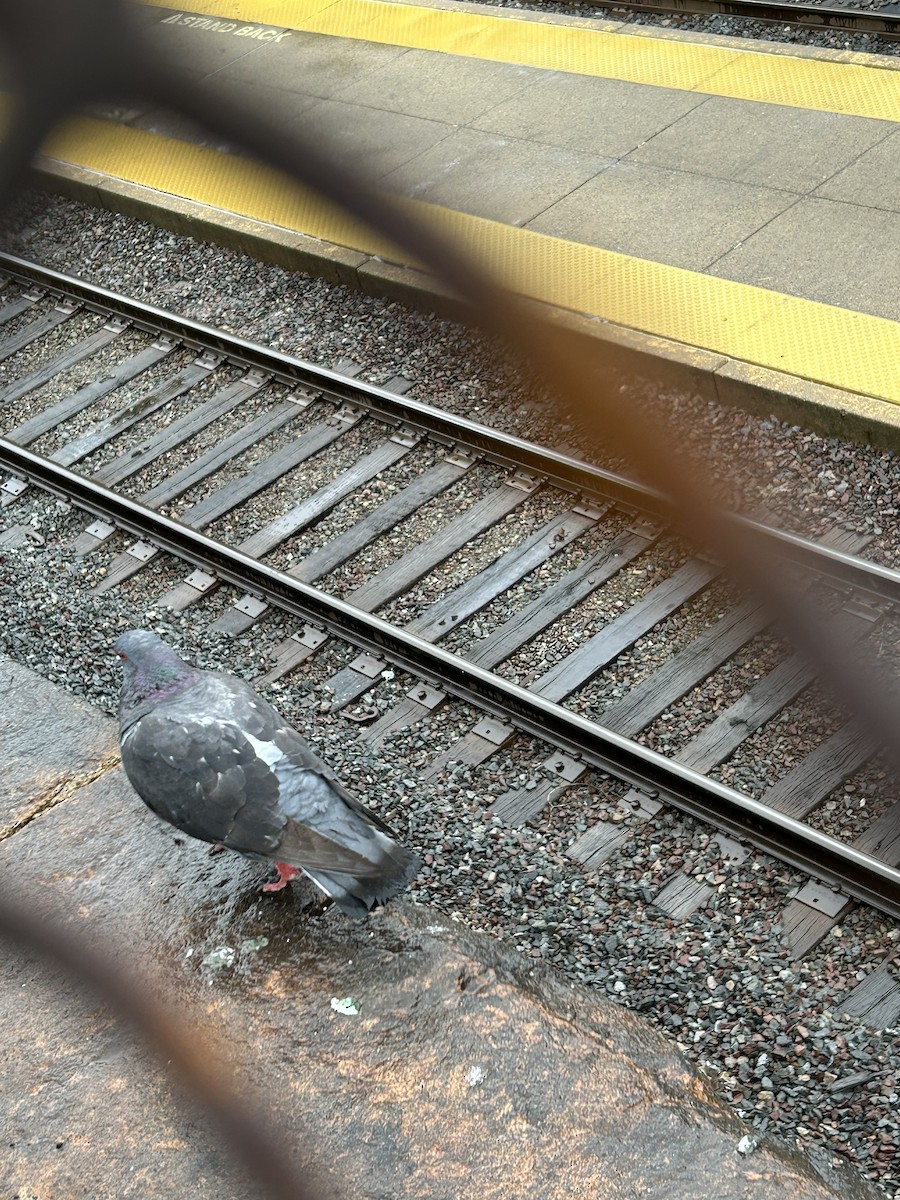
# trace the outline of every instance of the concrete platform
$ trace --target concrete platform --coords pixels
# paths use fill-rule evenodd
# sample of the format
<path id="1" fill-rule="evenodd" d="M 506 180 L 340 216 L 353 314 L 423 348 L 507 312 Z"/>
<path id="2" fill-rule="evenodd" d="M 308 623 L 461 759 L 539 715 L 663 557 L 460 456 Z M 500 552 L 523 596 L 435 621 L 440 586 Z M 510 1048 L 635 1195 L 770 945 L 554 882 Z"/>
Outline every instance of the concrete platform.
<path id="1" fill-rule="evenodd" d="M 196 1027 L 196 1036 L 281 1129 L 299 1164 L 327 1164 L 333 1193 L 342 1197 L 453 1200 L 468 1192 L 492 1200 L 665 1197 L 669 1200 L 876 1200 L 877 1193 L 837 1159 L 819 1166 L 775 1143 L 741 1143 L 750 1131 L 717 1102 L 712 1088 L 643 1020 L 428 909 L 398 901 L 363 922 L 303 916 L 290 893 L 260 896 L 260 867 L 177 837 L 143 807 L 108 754 L 114 724 L 17 664 L 0 658 L 0 691 L 15 699 L 16 720 L 4 730 L 3 765 L 14 772 L 0 802 L 2 890 L 60 914 L 69 933 L 109 955 Z M 25 1200 L 195 1197 L 199 1200 L 244 1200 L 259 1193 L 233 1164 L 204 1115 L 180 1105 L 165 1074 L 101 1007 L 78 997 L 69 981 L 5 950 L 0 959 L 0 1009 L 5 1051 L 0 1058 L 0 1104 L 5 1144 L 0 1173 L 3 1195 Z M 331 1000 L 355 999 L 358 1013 L 336 1012 Z"/>
<path id="2" fill-rule="evenodd" d="M 492 8 L 443 0 L 192 0 L 189 13 L 149 1 L 134 6 L 141 37 L 184 69 L 207 97 L 229 95 L 263 120 L 315 130 L 338 156 L 447 230 L 519 292 L 550 308 L 565 324 L 606 342 L 623 364 L 720 400 L 780 415 L 829 433 L 900 446 L 900 191 L 894 186 L 900 121 L 898 60 Z M 126 101 L 78 120 L 50 139 L 38 164 L 44 181 L 72 195 L 365 289 L 434 307 L 447 307 L 443 290 L 399 249 L 253 162 L 236 149 L 157 106 Z"/>

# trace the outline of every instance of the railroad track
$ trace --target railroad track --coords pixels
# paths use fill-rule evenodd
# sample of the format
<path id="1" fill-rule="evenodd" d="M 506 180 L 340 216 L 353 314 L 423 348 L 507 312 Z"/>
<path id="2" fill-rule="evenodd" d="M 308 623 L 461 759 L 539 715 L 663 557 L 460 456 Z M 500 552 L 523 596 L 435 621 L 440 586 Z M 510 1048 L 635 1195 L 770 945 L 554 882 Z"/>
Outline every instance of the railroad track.
<path id="1" fill-rule="evenodd" d="M 211 625 L 225 634 L 245 634 L 274 607 L 298 617 L 298 629 L 277 647 L 261 685 L 283 678 L 331 642 L 355 647 L 325 687 L 355 733 L 375 749 L 429 719 L 439 707 L 460 697 L 483 714 L 459 740 L 433 757 L 423 773 L 438 782 L 451 763 L 481 764 L 524 733 L 539 738 L 547 749 L 526 780 L 495 800 L 492 815 L 509 826 L 528 822 L 599 768 L 622 784 L 618 808 L 571 839 L 569 856 L 595 872 L 667 804 L 714 824 L 724 856 L 739 862 L 752 843 L 813 877 L 783 911 L 784 935 L 797 957 L 815 945 L 858 899 L 900 916 L 900 805 L 887 803 L 871 824 L 846 841 L 814 819 L 829 794 L 869 763 L 877 748 L 851 723 L 839 722 L 782 777 L 747 795 L 717 778 L 720 769 L 815 685 L 814 674 L 795 656 L 780 650 L 739 696 L 727 696 L 696 735 L 664 756 L 652 731 L 669 709 L 768 635 L 767 619 L 753 603 L 731 595 L 717 564 L 672 537 L 665 501 L 651 488 L 409 399 L 403 386 L 377 389 L 1 254 L 6 285 L 0 297 L 0 467 L 7 542 L 23 534 L 14 514 L 31 486 L 46 488 L 88 513 L 74 547 L 106 562 L 96 593 L 121 587 L 169 554 L 184 564 L 155 602 L 180 612 L 225 586 L 235 589 Z M 900 596 L 900 574 L 859 557 L 863 540 L 838 529 L 820 545 L 743 518 L 734 518 L 823 601 L 861 647 L 877 639 Z M 654 901 L 676 918 L 705 904 L 713 887 L 687 875 L 673 875 Z M 406 697 L 385 711 L 370 700 L 399 667 L 411 674 Z M 860 1012 L 871 1008 L 871 989 L 894 987 L 887 963 L 861 983 Z M 83 382 L 74 390 L 45 386 L 77 369 Z M 669 624 L 688 615 L 669 644 Z"/>
<path id="2" fill-rule="evenodd" d="M 886 40 L 897 40 L 900 36 L 900 6 L 893 4 L 870 7 L 833 4 L 797 3 L 779 3 L 768 0 L 571 0 L 575 8 L 606 9 L 612 14 L 642 14 L 670 17 L 682 15 L 699 16 L 721 15 L 776 25 L 790 25 L 813 31 L 841 31 L 876 35 Z"/>

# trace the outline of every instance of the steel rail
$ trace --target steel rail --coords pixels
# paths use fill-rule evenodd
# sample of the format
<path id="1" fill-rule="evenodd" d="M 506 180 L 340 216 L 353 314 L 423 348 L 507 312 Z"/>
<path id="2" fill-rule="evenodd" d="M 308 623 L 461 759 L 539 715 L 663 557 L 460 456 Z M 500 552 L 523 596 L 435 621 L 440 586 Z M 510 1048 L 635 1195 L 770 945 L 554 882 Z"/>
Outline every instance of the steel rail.
<path id="1" fill-rule="evenodd" d="M 675 514 L 669 500 L 653 487 L 474 421 L 263 346 L 6 253 L 0 251 L 0 271 L 70 299 L 77 299 L 86 307 L 104 316 L 112 313 L 148 333 L 176 338 L 192 349 L 213 351 L 233 364 L 264 373 L 288 385 L 318 391 L 339 401 L 363 407 L 381 419 L 409 426 L 444 443 L 472 449 L 493 463 L 534 474 L 561 488 L 589 498 L 615 501 L 671 523 Z M 737 514 L 729 514 L 737 535 L 757 539 L 759 551 L 787 558 L 843 585 L 894 603 L 900 602 L 900 572 Z"/>
<path id="2" fill-rule="evenodd" d="M 900 917 L 900 870 L 807 826 L 577 714 L 378 617 L 286 575 L 236 550 L 39 456 L 0 437 L 0 464 L 44 489 L 278 607 L 321 626 L 364 650 L 385 656 L 391 662 L 543 740 L 550 741 L 633 786 L 653 792 L 672 805 L 747 840 L 779 858 L 893 916 Z"/>
<path id="3" fill-rule="evenodd" d="M 900 39 L 900 10 L 888 8 L 872 11 L 863 11 L 840 5 L 827 5 L 779 3 L 775 0 L 569 0 L 577 8 L 604 8 L 612 11 L 667 16 L 683 14 L 700 16 L 723 15 L 772 24 L 788 24 L 815 31 L 842 29 L 848 32 L 874 33 L 888 40 Z"/>

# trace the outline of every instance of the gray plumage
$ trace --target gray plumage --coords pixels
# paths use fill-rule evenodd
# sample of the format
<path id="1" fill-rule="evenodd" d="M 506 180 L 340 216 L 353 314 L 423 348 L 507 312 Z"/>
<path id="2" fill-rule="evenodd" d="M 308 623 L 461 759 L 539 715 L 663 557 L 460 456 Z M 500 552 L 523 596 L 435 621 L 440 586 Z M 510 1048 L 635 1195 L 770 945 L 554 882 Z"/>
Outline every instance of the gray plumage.
<path id="1" fill-rule="evenodd" d="M 298 732 L 244 681 L 227 673 L 192 668 L 153 633 L 137 630 L 121 635 L 113 647 L 123 663 L 124 675 L 118 703 L 122 763 L 133 788 L 155 814 L 190 835 L 251 856 L 304 871 L 344 911 L 359 916 L 396 893 L 414 877 L 419 859 L 396 842 L 388 826 L 351 796 Z M 282 886 L 292 874 L 279 866 L 279 883 L 267 885 L 270 891 Z"/>

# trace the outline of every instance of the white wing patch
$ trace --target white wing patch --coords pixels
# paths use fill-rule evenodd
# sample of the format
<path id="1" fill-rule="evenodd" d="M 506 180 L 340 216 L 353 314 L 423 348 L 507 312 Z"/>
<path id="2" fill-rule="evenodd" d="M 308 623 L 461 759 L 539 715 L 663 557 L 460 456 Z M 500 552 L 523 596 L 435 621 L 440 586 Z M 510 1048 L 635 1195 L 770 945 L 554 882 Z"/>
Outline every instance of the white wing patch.
<path id="1" fill-rule="evenodd" d="M 269 767 L 273 767 L 285 757 L 283 753 L 273 742 L 264 742 L 260 741 L 245 731 L 241 731 L 243 735 L 252 746 L 257 756 L 265 762 Z"/>

